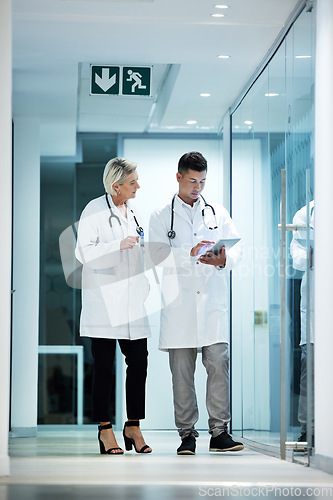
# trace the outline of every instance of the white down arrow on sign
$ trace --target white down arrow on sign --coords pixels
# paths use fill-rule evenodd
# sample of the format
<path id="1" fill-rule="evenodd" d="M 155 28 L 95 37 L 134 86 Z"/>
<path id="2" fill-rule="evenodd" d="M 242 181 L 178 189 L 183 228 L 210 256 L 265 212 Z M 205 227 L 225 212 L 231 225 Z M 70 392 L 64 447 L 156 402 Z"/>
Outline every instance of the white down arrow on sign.
<path id="1" fill-rule="evenodd" d="M 102 77 L 101 77 L 97 74 L 95 74 L 95 83 L 105 92 L 107 92 L 112 86 L 116 84 L 117 80 L 117 76 L 114 73 L 110 79 L 109 74 L 109 68 L 102 68 Z"/>

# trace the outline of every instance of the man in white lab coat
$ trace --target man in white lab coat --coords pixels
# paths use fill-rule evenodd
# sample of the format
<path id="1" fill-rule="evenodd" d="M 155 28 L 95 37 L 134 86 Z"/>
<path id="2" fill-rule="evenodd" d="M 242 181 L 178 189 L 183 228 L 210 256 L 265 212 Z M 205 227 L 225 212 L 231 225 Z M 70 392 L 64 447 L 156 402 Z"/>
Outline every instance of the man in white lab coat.
<path id="1" fill-rule="evenodd" d="M 152 258 L 157 264 L 163 260 L 163 254 L 167 255 L 171 248 L 171 253 L 164 263 L 162 293 L 161 327 L 159 348 L 169 352 L 169 362 L 172 375 L 175 421 L 182 441 L 177 454 L 195 454 L 197 432 L 194 427 L 198 419 L 198 411 L 194 380 L 194 375 L 198 348 L 202 348 L 202 360 L 207 372 L 207 386 L 206 403 L 209 416 L 210 451 L 237 451 L 243 449 L 242 443 L 235 442 L 227 432 L 230 420 L 229 365 L 228 289 L 225 275 L 239 260 L 242 252 L 241 243 L 236 243 L 226 254 L 225 247 L 217 255 L 211 252 L 205 253 L 208 245 L 221 239 L 238 239 L 239 235 L 228 212 L 219 204 L 208 205 L 201 194 L 206 182 L 207 162 L 200 152 L 190 152 L 181 157 L 178 164 L 177 179 L 180 191 L 174 197 L 171 203 L 153 213 L 150 222 L 150 241 Z M 179 293 L 176 299 L 171 304 L 168 299 L 171 295 L 170 287 L 174 286 L 176 274 L 178 279 Z"/>

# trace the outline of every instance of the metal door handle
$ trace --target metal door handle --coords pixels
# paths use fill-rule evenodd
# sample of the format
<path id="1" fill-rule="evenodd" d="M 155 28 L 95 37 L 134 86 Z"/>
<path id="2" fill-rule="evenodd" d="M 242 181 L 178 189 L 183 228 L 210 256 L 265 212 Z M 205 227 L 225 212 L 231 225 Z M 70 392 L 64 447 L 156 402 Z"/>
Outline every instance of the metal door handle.
<path id="1" fill-rule="evenodd" d="M 304 224 L 298 224 L 300 225 L 292 224 L 285 224 L 284 229 L 288 231 L 292 231 L 305 230 L 307 229 L 307 226 Z M 278 224 L 278 229 L 281 230 L 282 226 L 282 224 Z"/>

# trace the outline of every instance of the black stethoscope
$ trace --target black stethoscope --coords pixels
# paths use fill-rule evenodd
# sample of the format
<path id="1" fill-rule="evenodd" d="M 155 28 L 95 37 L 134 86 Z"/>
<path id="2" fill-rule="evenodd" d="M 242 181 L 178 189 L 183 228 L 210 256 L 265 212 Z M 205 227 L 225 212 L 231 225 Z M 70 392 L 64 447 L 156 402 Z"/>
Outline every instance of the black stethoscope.
<path id="1" fill-rule="evenodd" d="M 118 223 L 121 227 L 121 222 L 118 216 L 113 213 L 110 203 L 108 199 L 108 195 L 109 194 L 105 193 L 105 197 L 108 207 L 110 211 L 109 223 L 111 228 L 112 228 L 112 218 L 115 218 L 118 222 Z M 133 215 L 133 217 L 137 227 L 136 226 L 136 231 L 138 235 L 142 238 L 144 235 L 144 231 L 142 227 L 140 226 L 132 209 L 130 207 L 129 209 Z"/>
<path id="2" fill-rule="evenodd" d="M 209 230 L 214 230 L 218 228 L 217 223 L 215 211 L 212 205 L 208 204 L 202 195 L 200 194 L 201 197 L 204 202 L 205 206 L 202 210 L 202 216 L 204 224 Z M 170 229 L 167 234 L 168 238 L 170 239 L 174 239 L 176 235 L 176 233 L 173 228 L 174 224 L 174 202 L 176 195 L 176 193 L 173 197 L 171 205 L 171 222 Z M 205 209 L 207 209 L 208 208 L 211 210 L 215 220 L 215 226 L 213 227 L 207 226 L 205 222 Z"/>

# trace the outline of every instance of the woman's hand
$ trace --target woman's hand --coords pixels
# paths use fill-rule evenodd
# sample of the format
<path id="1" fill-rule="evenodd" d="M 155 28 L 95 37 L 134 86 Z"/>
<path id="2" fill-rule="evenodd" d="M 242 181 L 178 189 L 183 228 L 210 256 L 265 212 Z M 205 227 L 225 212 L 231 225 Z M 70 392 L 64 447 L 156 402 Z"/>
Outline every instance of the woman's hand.
<path id="1" fill-rule="evenodd" d="M 127 237 L 121 241 L 120 246 L 120 250 L 128 249 L 132 249 L 137 243 L 139 240 L 139 236 L 129 236 Z"/>

